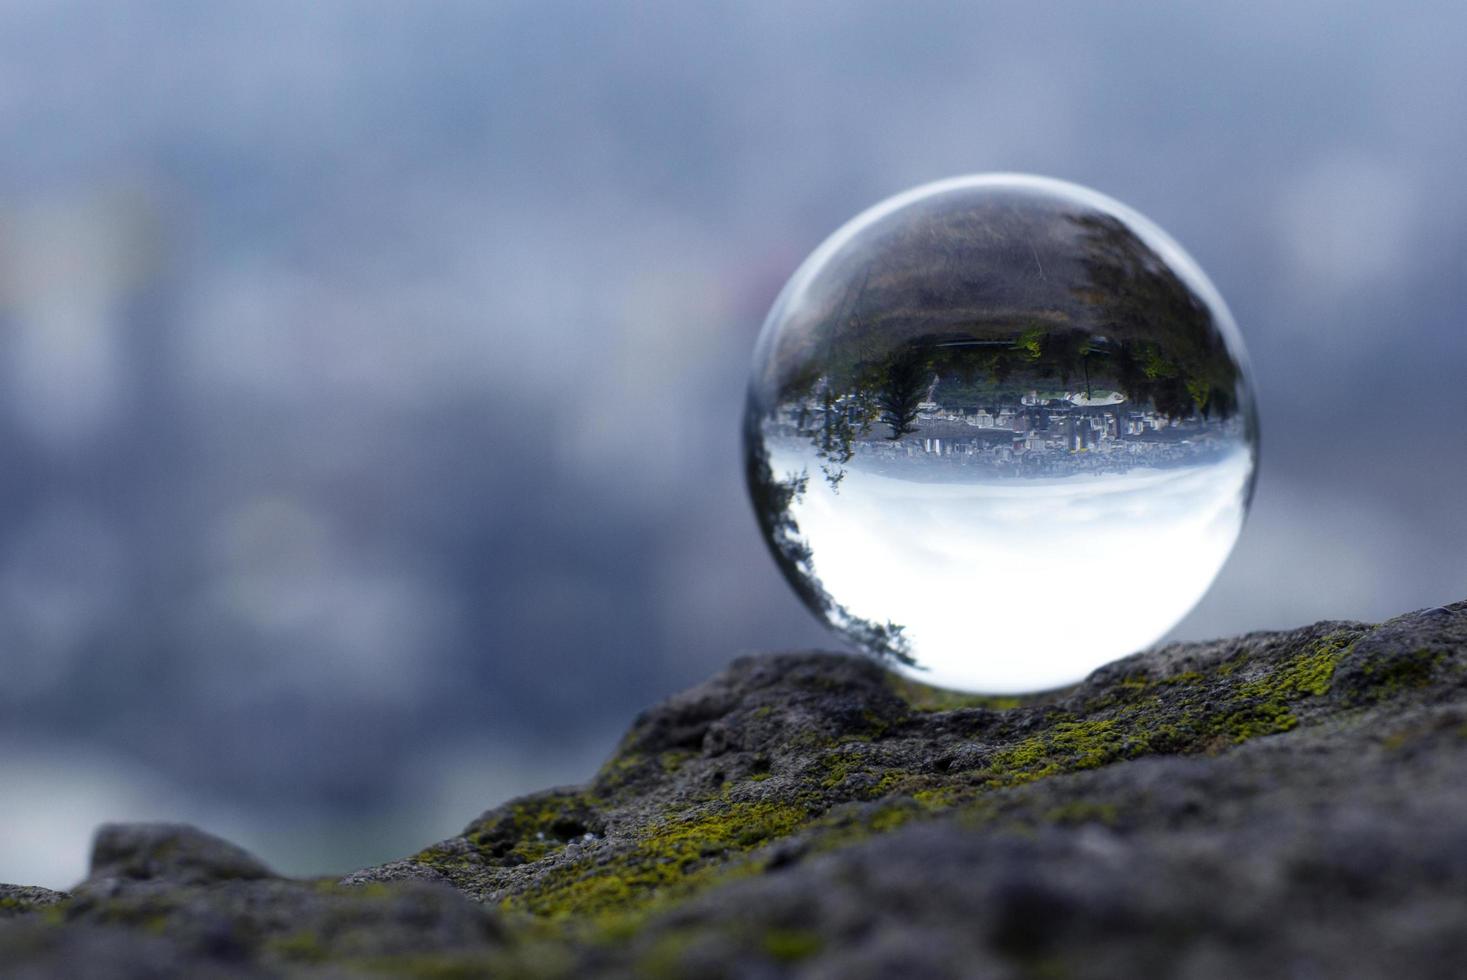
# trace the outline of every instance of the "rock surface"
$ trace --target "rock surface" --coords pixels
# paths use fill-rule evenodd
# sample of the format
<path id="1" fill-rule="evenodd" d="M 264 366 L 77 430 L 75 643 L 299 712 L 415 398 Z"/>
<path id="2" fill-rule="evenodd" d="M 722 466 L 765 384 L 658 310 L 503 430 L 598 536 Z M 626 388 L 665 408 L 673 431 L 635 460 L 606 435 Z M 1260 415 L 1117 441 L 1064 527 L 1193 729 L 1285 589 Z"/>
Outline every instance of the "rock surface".
<path id="1" fill-rule="evenodd" d="M 330 881 L 284 880 L 240 849 L 186 826 L 111 825 L 98 832 L 90 876 L 69 894 L 0 885 L 0 962 L 12 976 L 269 976 L 1070 977 L 1458 977 L 1467 954 L 1467 602 L 1372 625 L 1340 622 L 1152 651 L 1109 665 L 1072 690 L 1029 699 L 964 697 L 899 680 L 868 660 L 816 653 L 743 658 L 712 680 L 641 715 L 593 782 L 525 797 L 483 814 L 461 834 L 402 860 Z"/>

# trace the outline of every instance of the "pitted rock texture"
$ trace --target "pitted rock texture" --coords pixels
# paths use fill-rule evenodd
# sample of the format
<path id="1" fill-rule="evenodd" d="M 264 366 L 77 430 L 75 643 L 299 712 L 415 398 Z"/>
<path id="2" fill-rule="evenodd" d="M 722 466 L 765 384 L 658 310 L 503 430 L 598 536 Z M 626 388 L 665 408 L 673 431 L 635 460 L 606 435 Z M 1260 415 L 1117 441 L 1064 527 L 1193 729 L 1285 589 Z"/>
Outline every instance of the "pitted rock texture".
<path id="1" fill-rule="evenodd" d="M 36 886 L 24 886 L 0 884 L 0 918 L 19 915 L 39 910 L 66 900 L 68 896 L 64 893 Z"/>
<path id="2" fill-rule="evenodd" d="M 1467 602 L 1372 625 L 1340 622 L 1151 651 L 1105 667 L 1074 689 L 1029 699 L 964 697 L 899 680 L 869 660 L 815 653 L 743 658 L 712 680 L 641 715 L 593 782 L 525 797 L 485 813 L 462 833 L 402 860 L 330 881 L 283 880 L 239 849 L 192 829 L 159 825 L 103 827 L 89 878 L 69 895 L 0 891 L 0 965 L 29 976 L 300 975 L 799 977 L 1457 977 L 1467 957 Z"/>

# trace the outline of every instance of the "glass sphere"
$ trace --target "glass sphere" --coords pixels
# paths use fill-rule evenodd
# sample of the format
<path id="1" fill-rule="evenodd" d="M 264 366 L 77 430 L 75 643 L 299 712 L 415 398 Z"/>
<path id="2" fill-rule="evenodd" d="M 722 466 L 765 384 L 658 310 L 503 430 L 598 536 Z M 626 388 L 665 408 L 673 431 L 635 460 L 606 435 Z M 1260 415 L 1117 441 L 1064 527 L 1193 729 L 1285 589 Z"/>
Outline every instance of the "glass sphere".
<path id="1" fill-rule="evenodd" d="M 1225 304 L 1193 260 L 1156 225 L 1112 199 L 1073 184 L 1021 175 L 979 175 L 925 185 L 876 205 L 835 232 L 799 267 L 774 304 L 757 344 L 745 418 L 746 475 L 756 515 L 776 562 L 804 604 L 850 643 L 925 682 L 967 691 L 1022 692 L 1076 682 L 1096 667 L 1157 642 L 1203 596 L 1236 541 L 1251 497 L 1256 464 L 1257 424 L 1243 345 Z"/>

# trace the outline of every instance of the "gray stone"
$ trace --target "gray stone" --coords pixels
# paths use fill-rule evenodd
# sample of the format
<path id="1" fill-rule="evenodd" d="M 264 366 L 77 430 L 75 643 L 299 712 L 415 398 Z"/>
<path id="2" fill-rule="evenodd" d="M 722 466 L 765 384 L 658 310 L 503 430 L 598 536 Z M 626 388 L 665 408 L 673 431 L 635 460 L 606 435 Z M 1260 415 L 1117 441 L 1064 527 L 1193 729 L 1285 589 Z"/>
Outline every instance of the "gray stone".
<path id="1" fill-rule="evenodd" d="M 414 972 L 460 976 L 881 977 L 1451 977 L 1467 959 L 1467 703 L 1467 602 L 1379 624 L 1339 623 L 1161 648 L 1107 666 L 1073 689 L 1023 699 L 966 697 L 898 680 L 870 660 L 817 653 L 742 658 L 708 682 L 642 714 L 592 782 L 531 795 L 485 812 L 457 836 L 403 859 L 328 882 L 282 880 L 241 850 L 187 827 L 119 825 L 99 832 L 92 876 L 72 893 L 17 901 L 0 930 L 0 961 L 30 976 L 334 976 Z"/>
<path id="2" fill-rule="evenodd" d="M 66 900 L 69 896 L 65 893 L 36 886 L 24 886 L 0 884 L 0 918 L 38 911 Z"/>
<path id="3" fill-rule="evenodd" d="M 259 860 L 238 846 L 188 825 L 160 823 L 103 824 L 94 836 L 88 883 L 120 878 L 134 880 L 162 880 L 178 884 L 204 884 L 221 881 L 263 879 L 277 876 Z"/>

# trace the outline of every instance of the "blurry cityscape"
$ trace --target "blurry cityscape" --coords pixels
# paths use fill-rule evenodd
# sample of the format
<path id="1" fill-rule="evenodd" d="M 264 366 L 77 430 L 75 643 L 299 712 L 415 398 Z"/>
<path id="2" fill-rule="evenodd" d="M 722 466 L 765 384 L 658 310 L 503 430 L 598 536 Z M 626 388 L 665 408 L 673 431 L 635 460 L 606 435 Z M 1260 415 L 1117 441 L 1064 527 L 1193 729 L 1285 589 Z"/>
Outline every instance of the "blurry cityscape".
<path id="1" fill-rule="evenodd" d="M 82 874 L 90 828 L 103 819 L 196 820 L 295 872 L 336 870 L 409 853 L 508 795 L 589 775 L 635 712 L 750 650 L 830 645 L 769 560 L 744 491 L 738 437 L 751 345 L 778 289 L 809 250 L 859 209 L 906 187 L 953 174 L 998 169 L 1048 173 L 1101 189 L 1150 215 L 1189 248 L 1230 303 L 1253 357 L 1265 438 L 1254 514 L 1218 584 L 1176 635 L 1198 638 L 1330 617 L 1378 617 L 1467 596 L 1467 458 L 1460 426 L 1467 298 L 1467 113 L 1467 7 L 1446 1 L 1383 18 L 1379 6 L 1313 2 L 1198 6 L 699 3 L 197 4 L 18 0 L 0 11 L 0 746 L 0 880 L 64 886 Z M 1187 431 L 1159 425 L 1116 446 Z M 928 424 L 985 432 L 933 410 Z"/>
<path id="2" fill-rule="evenodd" d="M 879 473 L 913 479 L 982 480 L 1003 477 L 1061 477 L 1081 473 L 1124 473 L 1137 468 L 1196 464 L 1237 448 L 1243 442 L 1243 419 L 1211 420 L 1197 414 L 1176 420 L 1150 406 L 1131 406 L 1119 392 L 1057 392 L 1048 398 L 1035 389 L 1013 402 L 994 402 L 984 407 L 945 407 L 931 398 L 940 384 L 935 378 L 927 399 L 918 404 L 912 430 L 889 436 L 885 425 L 862 425 L 857 405 L 839 404 L 827 407 L 819 397 L 781 406 L 777 420 L 766 428 L 767 438 L 804 442 L 830 427 L 824 416 L 829 411 L 844 413 L 843 423 L 857 428 L 848 465 L 861 465 Z"/>

